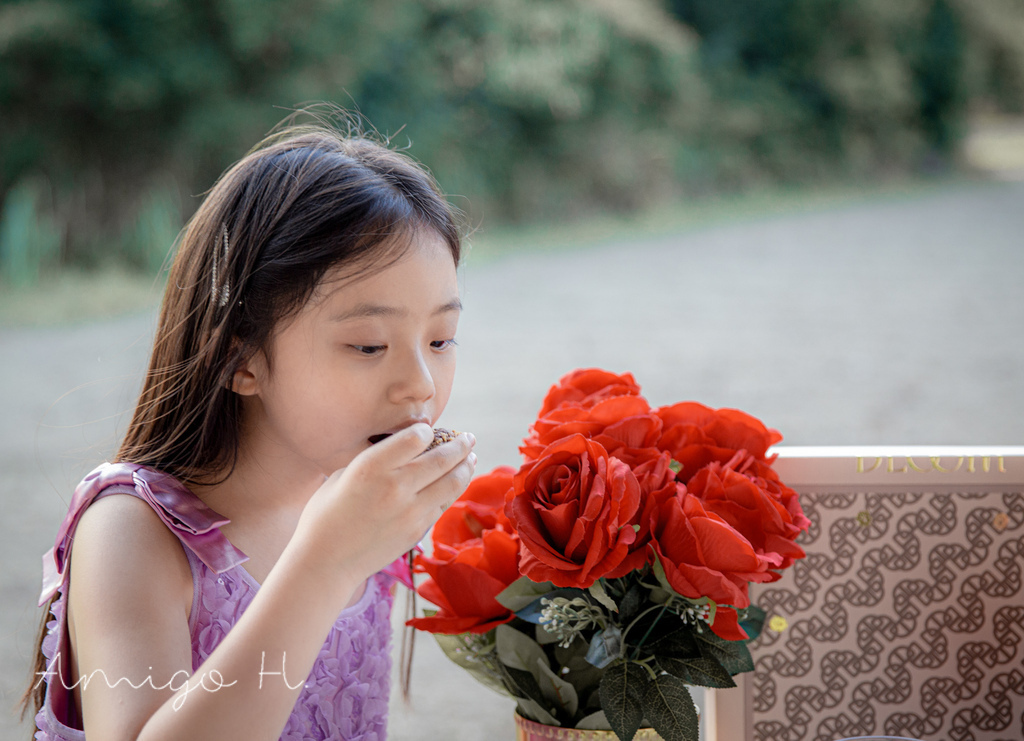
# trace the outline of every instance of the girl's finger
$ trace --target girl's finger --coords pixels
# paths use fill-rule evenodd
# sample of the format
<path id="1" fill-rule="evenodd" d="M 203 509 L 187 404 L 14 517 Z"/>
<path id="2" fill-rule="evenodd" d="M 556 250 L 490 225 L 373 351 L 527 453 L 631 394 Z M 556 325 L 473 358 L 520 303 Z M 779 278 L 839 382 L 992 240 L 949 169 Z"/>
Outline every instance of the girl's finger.
<path id="1" fill-rule="evenodd" d="M 433 429 L 425 423 L 416 423 L 387 437 L 361 453 L 359 457 L 371 466 L 385 466 L 389 468 L 396 468 L 401 467 L 421 454 L 433 440 Z"/>
<path id="2" fill-rule="evenodd" d="M 441 477 L 421 490 L 418 496 L 424 500 L 428 511 L 434 513 L 434 520 L 462 494 L 470 482 L 475 472 L 477 457 L 475 453 L 470 452 L 464 459 L 458 462 L 456 466 Z"/>
<path id="3" fill-rule="evenodd" d="M 446 475 L 467 459 L 476 443 L 475 436 L 470 433 L 461 433 L 453 439 L 430 450 L 417 457 L 405 467 L 414 477 L 426 486 Z"/>

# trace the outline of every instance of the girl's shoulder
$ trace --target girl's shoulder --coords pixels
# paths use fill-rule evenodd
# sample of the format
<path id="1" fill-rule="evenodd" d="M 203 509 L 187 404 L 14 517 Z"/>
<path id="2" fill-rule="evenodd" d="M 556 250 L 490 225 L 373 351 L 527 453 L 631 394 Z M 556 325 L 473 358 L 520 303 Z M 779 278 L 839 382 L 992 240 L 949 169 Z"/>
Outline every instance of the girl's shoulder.
<path id="1" fill-rule="evenodd" d="M 107 495 L 92 502 L 80 515 L 73 531 L 74 550 L 68 554 L 69 559 L 77 563 L 82 561 L 86 550 L 93 551 L 109 565 L 124 571 L 148 561 L 166 564 L 171 562 L 185 565 L 184 573 L 189 573 L 188 560 L 179 540 L 162 520 L 152 506 L 142 498 L 115 491 L 122 496 Z M 70 563 L 65 565 L 65 569 L 70 569 Z"/>
<path id="2" fill-rule="evenodd" d="M 75 585 L 70 591 L 72 610 L 80 623 L 90 613 L 96 623 L 111 625 L 120 620 L 132 619 L 133 606 L 144 606 L 143 615 L 146 609 L 177 613 L 187 621 L 192 605 L 192 577 L 190 565 L 181 544 L 148 503 L 134 496 L 107 496 L 93 503 L 81 516 L 74 533 L 75 546 L 66 567 L 70 572 L 66 578 Z M 120 614 L 116 617 L 110 613 L 111 609 Z"/>
<path id="3" fill-rule="evenodd" d="M 77 543 L 76 550 L 88 542 L 107 565 L 115 558 L 126 559 L 139 558 L 147 562 L 151 553 L 187 566 L 186 549 L 218 573 L 246 561 L 246 556 L 229 542 L 219 529 L 228 521 L 208 507 L 185 486 L 171 476 L 137 464 L 123 463 L 104 463 L 85 477 L 75 490 L 67 514 L 61 524 L 54 547 L 44 556 L 44 574 L 41 604 L 51 597 L 68 576 L 72 543 Z M 121 560 L 121 568 L 129 566 L 127 560 Z"/>

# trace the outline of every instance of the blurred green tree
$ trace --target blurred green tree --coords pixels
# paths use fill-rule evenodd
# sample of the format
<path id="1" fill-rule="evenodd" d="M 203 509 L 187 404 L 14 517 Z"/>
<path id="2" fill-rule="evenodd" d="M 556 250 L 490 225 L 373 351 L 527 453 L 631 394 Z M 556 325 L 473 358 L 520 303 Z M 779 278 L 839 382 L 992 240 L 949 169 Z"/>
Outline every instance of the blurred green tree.
<path id="1" fill-rule="evenodd" d="M 472 213 L 498 219 L 566 218 L 600 209 L 628 210 L 687 192 L 740 187 L 751 183 L 869 177 L 919 168 L 933 156 L 952 158 L 969 109 L 1024 110 L 1024 8 L 1018 0 L 547 0 L 377 0 L 371 3 L 318 0 L 3 0 L 0 4 L 0 202 L 21 182 L 47 183 L 54 195 L 45 217 L 61 236 L 60 259 L 86 265 L 113 260 L 152 267 L 169 246 L 148 244 L 173 232 L 216 176 L 297 105 L 322 100 L 360 111 L 381 133 L 423 160 Z"/>
<path id="2" fill-rule="evenodd" d="M 951 152 L 957 140 L 957 127 L 963 123 L 963 111 L 966 97 L 963 88 L 963 63 L 965 52 L 965 35 L 960 18 L 947 0 L 934 0 L 925 19 L 919 42 L 919 49 L 911 62 L 918 93 L 919 111 L 923 132 L 928 141 L 938 150 L 945 153 Z"/>
<path id="3" fill-rule="evenodd" d="M 868 177 L 925 166 L 954 157 L 971 103 L 1018 111 L 1024 103 L 1024 4 L 1010 0 L 904 0 L 898 3 L 871 0 L 668 0 L 670 11 L 699 34 L 702 74 L 712 88 L 722 126 L 703 141 L 706 149 L 719 155 L 722 177 L 739 179 L 761 171 L 772 179 L 816 177 L 824 170 Z"/>
<path id="4" fill-rule="evenodd" d="M 676 182 L 676 149 L 697 131 L 704 88 L 693 67 L 695 47 L 688 32 L 648 0 L 602 0 L 584 3 L 573 0 L 424 0 L 408 15 L 413 26 L 389 51 L 383 63 L 349 88 L 364 114 L 388 132 L 409 122 L 414 153 L 428 163 L 448 190 L 470 196 L 477 209 L 515 219 L 562 216 L 595 208 L 632 208 L 666 194 Z"/>
<path id="5" fill-rule="evenodd" d="M 486 207 L 506 218 L 550 216 L 592 204 L 630 208 L 675 182 L 676 147 L 700 120 L 693 112 L 703 86 L 691 68 L 692 39 L 651 0 L 493 0 L 383 0 L 373 3 L 308 0 L 287 4 L 266 0 L 15 0 L 0 7 L 0 197 L 28 174 L 48 177 L 59 195 L 55 219 L 65 227 L 64 259 L 86 264 L 124 257 L 124 252 L 152 253 L 152 247 L 125 245 L 121 233 L 132 230 L 148 194 L 171 177 L 181 187 L 181 219 L 192 211 L 193 197 L 297 104 L 324 99 L 361 110 L 386 136 L 399 132 L 413 141 L 412 153 L 432 167 L 449 190 L 471 196 L 477 211 Z"/>
<path id="6" fill-rule="evenodd" d="M 0 5 L 0 131 L 0 195 L 27 173 L 44 173 L 60 194 L 57 219 L 68 226 L 67 257 L 85 262 L 100 259 L 116 234 L 133 221 L 153 183 L 173 177 L 186 193 L 196 193 L 285 114 L 272 104 L 292 104 L 304 94 L 324 89 L 326 81 L 361 74 L 354 64 L 374 65 L 378 59 L 359 49 L 360 35 L 350 29 L 372 27 L 374 13 L 370 5 L 322 0 L 284 4 L 267 0 L 169 1 L 155 0 L 21 0 Z M 331 31 L 348 27 L 349 44 L 341 45 Z"/>
<path id="7" fill-rule="evenodd" d="M 998 111 L 1024 113 L 1024 4 L 1017 0 L 948 0 L 953 12 L 961 19 L 966 37 L 963 70 L 964 77 L 963 90 L 971 105 L 989 112 Z"/>

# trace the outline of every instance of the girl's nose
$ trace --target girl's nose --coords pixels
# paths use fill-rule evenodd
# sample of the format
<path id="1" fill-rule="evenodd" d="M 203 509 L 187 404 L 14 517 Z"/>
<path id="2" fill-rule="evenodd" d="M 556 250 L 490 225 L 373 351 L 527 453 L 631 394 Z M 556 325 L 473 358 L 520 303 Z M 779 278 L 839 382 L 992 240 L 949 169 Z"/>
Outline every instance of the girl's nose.
<path id="1" fill-rule="evenodd" d="M 413 352 L 407 356 L 396 371 L 396 375 L 390 386 L 389 393 L 393 402 L 400 403 L 408 400 L 425 401 L 433 397 L 435 390 L 433 377 L 429 366 L 421 353 Z"/>

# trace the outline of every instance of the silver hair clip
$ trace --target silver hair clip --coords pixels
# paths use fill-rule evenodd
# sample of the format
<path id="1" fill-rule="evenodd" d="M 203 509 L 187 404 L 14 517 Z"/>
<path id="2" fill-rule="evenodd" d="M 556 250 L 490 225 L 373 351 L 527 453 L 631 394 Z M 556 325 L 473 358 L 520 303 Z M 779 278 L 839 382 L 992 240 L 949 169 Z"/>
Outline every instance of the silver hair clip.
<path id="1" fill-rule="evenodd" d="M 227 304 L 230 294 L 230 287 L 226 276 L 223 284 L 218 291 L 218 264 L 222 258 L 226 268 L 229 246 L 229 236 L 226 224 L 222 224 L 222 233 L 223 247 L 221 256 L 217 256 L 217 245 L 215 240 L 211 282 L 211 302 L 216 302 L 219 307 L 223 307 Z"/>

